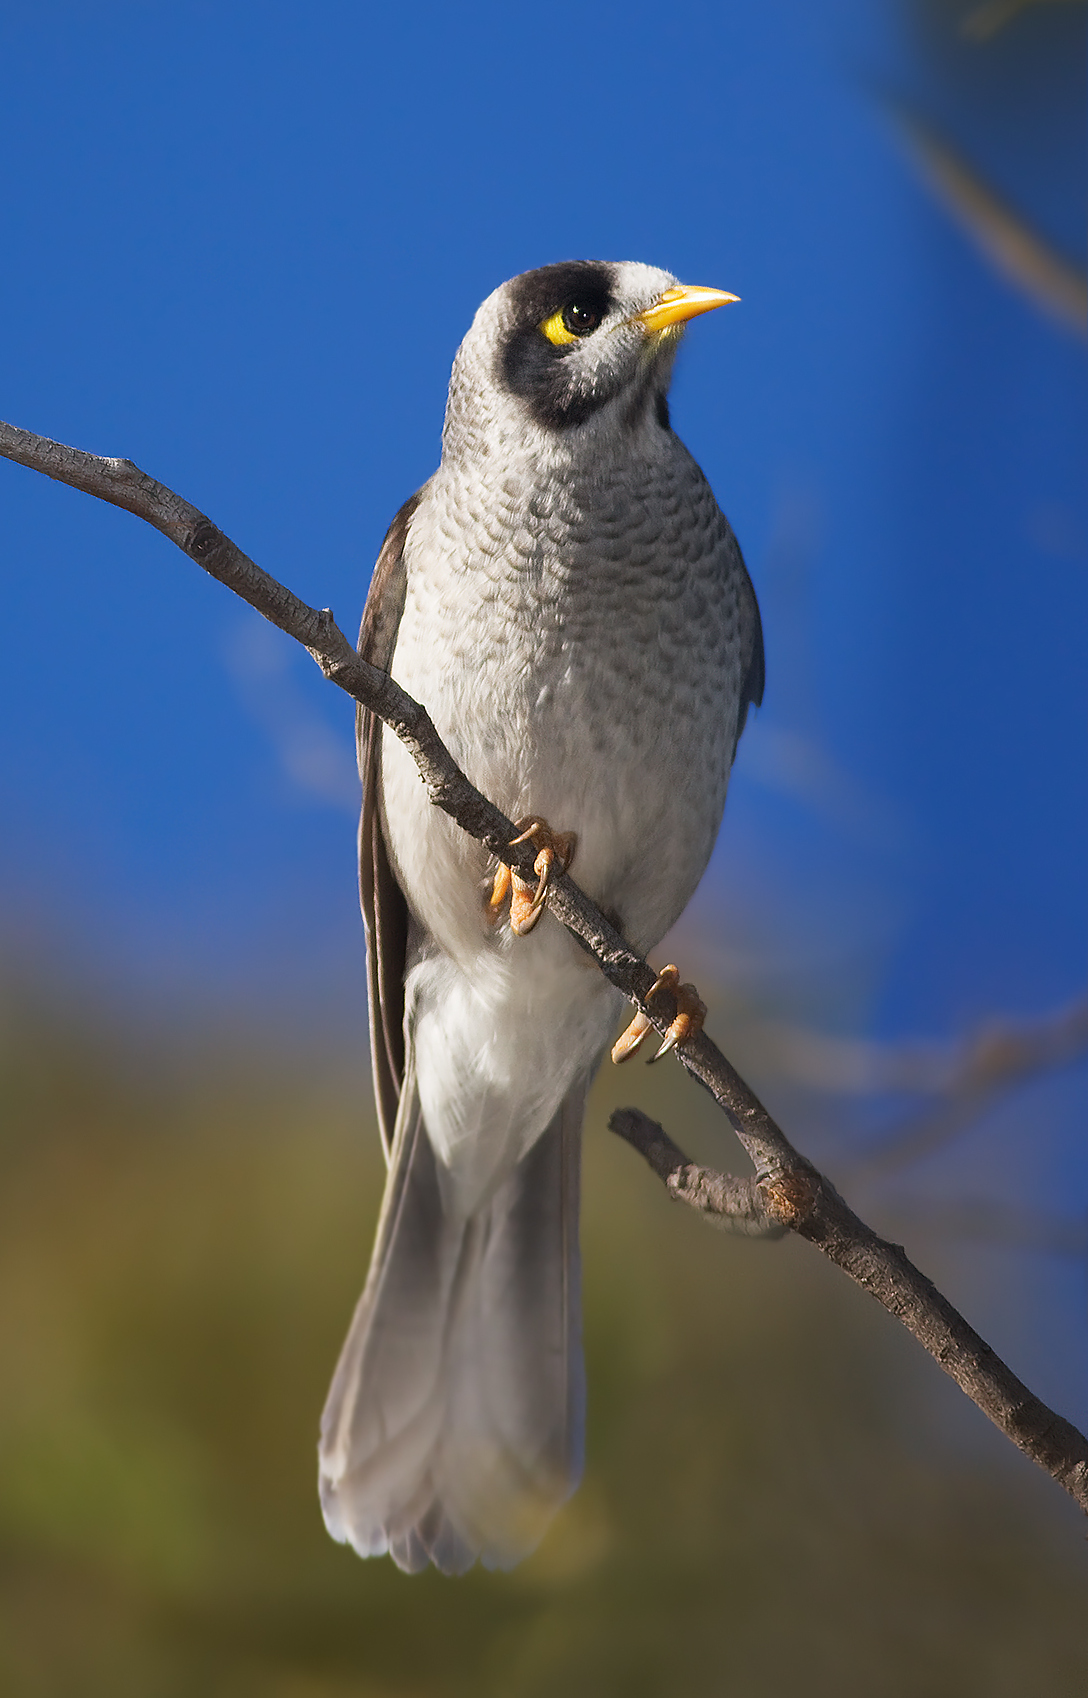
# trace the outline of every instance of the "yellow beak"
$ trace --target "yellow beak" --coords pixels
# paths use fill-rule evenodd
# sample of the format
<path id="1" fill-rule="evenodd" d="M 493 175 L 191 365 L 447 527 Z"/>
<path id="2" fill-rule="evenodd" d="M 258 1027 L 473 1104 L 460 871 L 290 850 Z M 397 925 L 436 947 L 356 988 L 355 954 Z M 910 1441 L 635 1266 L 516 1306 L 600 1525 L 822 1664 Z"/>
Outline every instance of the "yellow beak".
<path id="1" fill-rule="evenodd" d="M 738 301 L 739 296 L 707 287 L 677 285 L 666 290 L 655 304 L 633 318 L 632 322 L 638 323 L 651 332 L 659 331 L 726 304 Z"/>

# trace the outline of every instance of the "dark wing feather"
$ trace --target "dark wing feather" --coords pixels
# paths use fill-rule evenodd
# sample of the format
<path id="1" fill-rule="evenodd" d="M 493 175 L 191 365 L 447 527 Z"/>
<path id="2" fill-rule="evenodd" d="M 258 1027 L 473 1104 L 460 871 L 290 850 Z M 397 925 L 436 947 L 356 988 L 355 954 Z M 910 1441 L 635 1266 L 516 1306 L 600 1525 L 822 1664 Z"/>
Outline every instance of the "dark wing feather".
<path id="1" fill-rule="evenodd" d="M 357 711 L 357 749 L 363 796 L 359 838 L 360 899 L 366 932 L 369 1017 L 374 1088 L 379 1127 L 388 1160 L 404 1072 L 404 978 L 408 925 L 408 908 L 394 875 L 382 831 L 380 813 L 380 764 L 382 723 L 361 706 Z M 420 490 L 401 507 L 387 533 L 374 570 L 363 615 L 358 645 L 360 656 L 387 673 L 391 667 L 406 591 L 405 543 L 410 523 L 423 494 Z"/>
<path id="2" fill-rule="evenodd" d="M 736 740 L 734 750 L 746 723 L 749 706 L 761 706 L 765 687 L 765 654 L 761 618 L 758 603 L 752 583 L 738 546 L 736 546 L 737 560 L 741 576 L 741 602 L 744 609 L 744 622 L 749 633 L 749 643 L 738 709 Z"/>
<path id="3" fill-rule="evenodd" d="M 742 690 L 741 713 L 745 716 L 749 705 L 758 707 L 762 705 L 765 683 L 765 654 L 761 618 L 755 593 L 749 578 L 747 585 L 750 598 L 753 635 L 751 654 Z"/>

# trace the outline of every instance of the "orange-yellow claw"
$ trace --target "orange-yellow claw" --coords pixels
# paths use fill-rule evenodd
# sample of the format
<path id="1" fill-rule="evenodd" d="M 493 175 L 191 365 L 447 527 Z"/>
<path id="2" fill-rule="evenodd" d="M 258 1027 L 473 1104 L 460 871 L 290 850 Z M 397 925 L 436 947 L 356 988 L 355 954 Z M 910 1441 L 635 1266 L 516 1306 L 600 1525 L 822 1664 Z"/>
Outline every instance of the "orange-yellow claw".
<path id="1" fill-rule="evenodd" d="M 514 874 L 513 877 L 509 920 L 511 930 L 517 937 L 525 936 L 534 929 L 545 906 L 546 890 L 544 897 L 540 896 L 539 889 L 535 894 L 531 886 Z"/>
<path id="2" fill-rule="evenodd" d="M 534 892 L 528 883 L 502 863 L 496 872 L 490 902 L 491 909 L 497 909 L 510 894 L 510 927 L 515 936 L 525 936 L 535 927 L 546 904 L 550 885 L 557 872 L 565 874 L 573 858 L 577 840 L 574 832 L 555 833 L 541 816 L 528 816 L 517 822 L 516 829 L 519 834 L 510 843 L 511 848 L 529 840 L 539 850 L 533 863 L 538 882 Z"/>
<path id="3" fill-rule="evenodd" d="M 489 908 L 495 910 L 500 909 L 512 889 L 512 875 L 511 870 L 505 863 L 500 862 L 495 871 L 492 889 L 489 901 Z"/>
<path id="4" fill-rule="evenodd" d="M 651 1063 L 658 1061 L 671 1050 L 684 1045 L 702 1029 L 707 1011 L 694 985 L 689 983 L 676 985 L 674 993 L 678 1010 L 668 1029 L 665 1040 L 658 1052 L 649 1059 Z"/>
<path id="5" fill-rule="evenodd" d="M 654 982 L 644 997 L 647 1002 L 661 990 L 666 988 L 675 992 L 680 982 L 678 967 L 674 964 L 669 964 L 660 970 Z"/>
<path id="6" fill-rule="evenodd" d="M 612 1047 L 611 1056 L 613 1063 L 618 1065 L 631 1058 L 641 1046 L 649 1032 L 653 1030 L 652 1024 L 646 1015 L 640 1009 Z"/>
<path id="7" fill-rule="evenodd" d="M 509 896 L 510 902 L 510 925 L 516 935 L 526 935 L 535 925 L 543 906 L 532 892 L 532 888 L 504 863 L 500 862 L 495 871 L 492 888 L 488 903 L 489 915 L 492 920 L 498 920 L 500 910 Z"/>
<path id="8" fill-rule="evenodd" d="M 614 1045 L 611 1052 L 612 1061 L 618 1065 L 631 1058 L 639 1049 L 653 1028 L 652 1021 L 639 1009 L 628 1026 Z M 672 964 L 663 968 L 647 992 L 644 1001 L 649 1002 L 662 988 L 674 988 L 679 979 L 678 969 Z"/>
<path id="9" fill-rule="evenodd" d="M 707 1010 L 693 985 L 679 982 L 679 969 L 672 963 L 661 970 L 644 998 L 647 1003 L 660 991 L 666 989 L 672 991 L 676 1004 L 676 1013 L 661 1048 L 649 1061 L 657 1061 L 672 1049 L 683 1045 L 702 1028 Z M 612 1048 L 612 1059 L 617 1065 L 635 1054 L 653 1027 L 649 1019 L 640 1009 Z"/>

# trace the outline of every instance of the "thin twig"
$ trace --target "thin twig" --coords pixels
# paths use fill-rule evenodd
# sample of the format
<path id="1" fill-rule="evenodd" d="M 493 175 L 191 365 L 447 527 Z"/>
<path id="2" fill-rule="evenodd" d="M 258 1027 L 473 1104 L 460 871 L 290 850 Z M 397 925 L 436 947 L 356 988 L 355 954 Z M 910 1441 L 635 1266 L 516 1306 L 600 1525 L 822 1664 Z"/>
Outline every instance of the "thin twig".
<path id="1" fill-rule="evenodd" d="M 761 1203 L 749 1183 L 717 1175 L 717 1186 L 676 1179 L 672 1189 L 706 1213 L 743 1215 L 743 1197 L 758 1231 L 769 1223 L 796 1231 L 823 1251 L 899 1319 L 1006 1435 L 1044 1468 L 1088 1511 L 1088 1439 L 1034 1398 L 897 1246 L 886 1244 L 858 1219 L 811 1163 L 797 1153 L 769 1113 L 709 1038 L 703 1031 L 677 1051 L 682 1064 L 716 1097 L 755 1167 Z M 162 532 L 200 566 L 307 648 L 326 676 L 389 725 L 412 752 L 430 799 L 496 855 L 531 879 L 532 846 L 512 847 L 513 824 L 469 783 L 442 742 L 426 710 L 386 675 L 360 659 L 328 611 L 311 608 L 251 561 L 204 515 L 126 460 L 101 458 L 0 423 L 0 454 L 135 514 Z M 566 874 L 557 880 L 549 896 L 552 912 L 596 959 L 605 975 L 664 1033 L 673 1014 L 663 993 L 645 1006 L 657 976 Z M 669 1142 L 658 1127 L 654 1135 L 667 1165 Z"/>
<path id="2" fill-rule="evenodd" d="M 608 1126 L 640 1152 L 672 1196 L 699 1211 L 707 1223 L 725 1231 L 745 1236 L 776 1238 L 783 1236 L 789 1227 L 777 1219 L 758 1176 L 729 1176 L 692 1164 L 659 1124 L 634 1107 L 614 1110 Z"/>

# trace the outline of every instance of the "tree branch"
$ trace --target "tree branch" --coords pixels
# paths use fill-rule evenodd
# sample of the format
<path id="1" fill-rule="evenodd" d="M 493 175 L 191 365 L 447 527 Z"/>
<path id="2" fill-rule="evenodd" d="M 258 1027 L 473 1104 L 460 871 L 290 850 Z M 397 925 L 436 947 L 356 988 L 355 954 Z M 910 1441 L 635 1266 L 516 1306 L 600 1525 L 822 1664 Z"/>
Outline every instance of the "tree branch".
<path id="1" fill-rule="evenodd" d="M 1028 1456 L 1061 1483 L 1083 1510 L 1088 1511 L 1088 1438 L 1035 1397 L 927 1278 L 909 1260 L 901 1246 L 884 1241 L 856 1217 L 826 1179 L 805 1163 L 778 1177 L 758 1175 L 755 1183 L 763 1198 L 762 1220 L 794 1231 L 812 1243 L 894 1315 L 988 1417 Z M 639 1111 L 628 1109 L 614 1112 L 609 1127 L 643 1154 L 674 1196 L 717 1225 L 719 1214 L 735 1212 L 736 1189 L 746 1182 L 693 1166 L 658 1125 Z"/>
<path id="2" fill-rule="evenodd" d="M 675 1195 L 704 1213 L 756 1233 L 792 1229 L 815 1245 L 898 1318 L 1000 1429 L 1045 1469 L 1088 1511 L 1088 1440 L 1033 1396 L 896 1246 L 884 1243 L 854 1215 L 832 1187 L 790 1143 L 768 1112 L 707 1035 L 703 1031 L 676 1052 L 685 1068 L 709 1090 L 725 1113 L 757 1172 L 754 1180 L 738 1180 L 692 1167 L 660 1129 L 633 1110 L 616 1128 L 642 1151 Z M 0 454 L 135 514 L 158 529 L 201 567 L 308 649 L 326 676 L 390 726 L 411 751 L 430 799 L 500 859 L 533 881 L 532 846 L 511 847 L 513 824 L 466 779 L 438 735 L 428 713 L 390 678 L 358 657 L 328 609 L 312 609 L 249 559 L 206 516 L 125 459 L 100 458 L 0 422 Z M 664 993 L 645 1003 L 657 976 L 566 874 L 552 886 L 549 901 L 554 914 L 595 958 L 606 977 L 664 1033 L 672 1016 Z"/>
<path id="3" fill-rule="evenodd" d="M 757 1176 L 736 1177 L 693 1165 L 659 1124 L 634 1107 L 614 1110 L 608 1127 L 636 1148 L 663 1183 L 671 1196 L 697 1210 L 710 1225 L 743 1236 L 781 1238 L 789 1226 L 777 1218 L 770 1199 Z"/>

